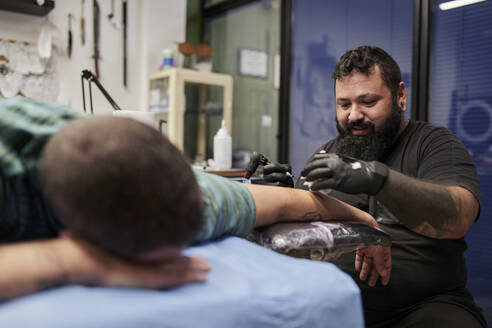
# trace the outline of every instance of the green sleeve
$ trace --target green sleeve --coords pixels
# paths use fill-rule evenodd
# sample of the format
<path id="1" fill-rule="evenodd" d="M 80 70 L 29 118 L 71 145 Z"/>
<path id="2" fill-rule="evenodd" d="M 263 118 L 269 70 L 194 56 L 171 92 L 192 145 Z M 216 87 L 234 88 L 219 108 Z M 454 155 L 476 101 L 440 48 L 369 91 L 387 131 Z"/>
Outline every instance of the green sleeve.
<path id="1" fill-rule="evenodd" d="M 41 191 L 39 175 L 40 155 L 47 140 L 70 120 L 77 117 L 81 117 L 83 113 L 74 111 L 60 106 L 44 103 L 29 98 L 19 97 L 0 99 L 0 242 L 8 242 L 31 239 L 55 237 L 61 226 L 51 208 L 45 201 Z"/>
<path id="2" fill-rule="evenodd" d="M 204 203 L 203 223 L 201 228 L 195 238 L 196 243 L 216 239 L 225 235 L 233 235 L 243 237 L 247 236 L 252 230 L 254 226 L 256 215 L 256 209 L 253 197 L 249 191 L 243 184 L 212 174 L 208 174 L 194 168 L 194 172 L 201 190 Z"/>
<path id="3" fill-rule="evenodd" d="M 26 168 L 37 167 L 42 149 L 49 138 L 65 125 L 70 120 L 77 117 L 82 117 L 84 113 L 74 111 L 64 107 L 40 102 L 29 98 L 19 97 L 13 97 L 0 100 L 0 163 L 2 171 L 6 176 L 23 175 Z"/>

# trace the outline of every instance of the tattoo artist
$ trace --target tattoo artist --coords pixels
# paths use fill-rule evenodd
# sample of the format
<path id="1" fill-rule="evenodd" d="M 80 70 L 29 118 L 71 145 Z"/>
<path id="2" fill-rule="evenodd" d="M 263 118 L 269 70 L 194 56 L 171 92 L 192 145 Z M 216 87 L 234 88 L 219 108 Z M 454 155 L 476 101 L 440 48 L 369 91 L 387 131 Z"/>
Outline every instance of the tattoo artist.
<path id="1" fill-rule="evenodd" d="M 354 277 L 362 291 L 366 326 L 372 327 L 487 327 L 485 318 L 466 287 L 466 266 L 463 254 L 467 247 L 464 236 L 479 216 L 481 194 L 475 165 L 461 141 L 447 129 L 404 118 L 407 102 L 407 93 L 398 64 L 382 49 L 370 46 L 361 46 L 342 55 L 332 76 L 335 82 L 336 122 L 339 135 L 319 148 L 307 162 L 296 184 L 296 188 L 319 190 L 366 211 L 377 206 L 376 219 L 380 227 L 392 237 L 392 279 L 388 281 L 381 277 L 381 283 L 377 283 L 377 273 L 373 273 L 368 284 L 357 279 L 357 269 L 361 262 L 370 265 L 374 255 L 360 252 L 343 256 L 334 263 Z M 264 178 L 267 184 L 293 186 L 292 178 L 285 173 L 290 171 L 289 165 L 275 163 L 264 166 Z"/>

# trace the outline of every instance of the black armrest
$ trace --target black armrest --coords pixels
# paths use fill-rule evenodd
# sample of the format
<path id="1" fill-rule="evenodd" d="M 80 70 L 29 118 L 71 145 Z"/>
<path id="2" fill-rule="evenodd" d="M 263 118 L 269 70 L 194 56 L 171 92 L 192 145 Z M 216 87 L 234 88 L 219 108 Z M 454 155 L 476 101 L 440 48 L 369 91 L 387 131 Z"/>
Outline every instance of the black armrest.
<path id="1" fill-rule="evenodd" d="M 391 246 L 391 237 L 381 230 L 365 224 L 341 222 L 323 222 L 317 221 L 311 222 L 279 223 L 256 230 L 247 238 L 260 245 L 278 252 L 291 256 L 323 261 L 333 261 L 341 255 L 345 253 L 352 252 L 359 248 L 373 245 L 386 246 Z"/>

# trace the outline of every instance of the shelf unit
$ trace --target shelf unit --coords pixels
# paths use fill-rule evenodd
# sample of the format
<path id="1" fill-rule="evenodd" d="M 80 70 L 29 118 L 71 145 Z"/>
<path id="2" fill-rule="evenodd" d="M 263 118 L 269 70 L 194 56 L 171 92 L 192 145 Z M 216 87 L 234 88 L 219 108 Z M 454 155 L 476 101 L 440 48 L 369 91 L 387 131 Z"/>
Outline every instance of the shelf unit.
<path id="1" fill-rule="evenodd" d="M 185 83 L 193 83 L 208 86 L 218 86 L 223 88 L 222 107 L 223 118 L 230 135 L 232 131 L 232 109 L 233 87 L 233 79 L 231 75 L 207 72 L 202 72 L 189 69 L 177 68 L 171 68 L 154 74 L 149 77 L 147 104 L 147 110 L 150 110 L 151 104 L 151 100 L 152 86 L 154 82 L 167 80 L 167 88 L 159 91 L 167 93 L 167 101 L 165 110 L 156 112 L 167 113 L 167 124 L 166 133 L 168 137 L 179 149 L 183 150 L 184 130 L 185 94 Z M 202 145 L 198 147 L 203 149 L 203 137 L 200 137 Z"/>

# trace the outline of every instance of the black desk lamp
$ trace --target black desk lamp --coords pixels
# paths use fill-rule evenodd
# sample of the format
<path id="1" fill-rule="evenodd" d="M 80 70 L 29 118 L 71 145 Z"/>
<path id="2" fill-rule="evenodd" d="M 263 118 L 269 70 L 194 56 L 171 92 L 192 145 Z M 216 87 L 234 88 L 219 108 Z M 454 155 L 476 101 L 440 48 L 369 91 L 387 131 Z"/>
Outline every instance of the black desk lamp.
<path id="1" fill-rule="evenodd" d="M 91 83 L 94 82 L 99 89 L 103 94 L 105 97 L 115 110 L 121 110 L 121 109 L 112 98 L 99 81 L 97 77 L 91 72 L 88 70 L 83 70 L 81 74 L 82 91 L 83 103 L 83 109 L 85 113 L 86 111 L 85 93 L 84 84 L 84 79 L 88 81 L 91 112 L 92 115 L 93 113 L 93 107 L 92 98 Z"/>

